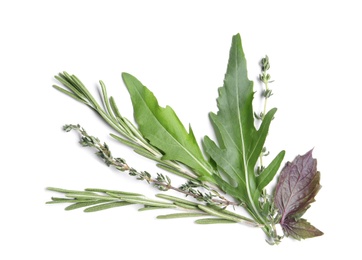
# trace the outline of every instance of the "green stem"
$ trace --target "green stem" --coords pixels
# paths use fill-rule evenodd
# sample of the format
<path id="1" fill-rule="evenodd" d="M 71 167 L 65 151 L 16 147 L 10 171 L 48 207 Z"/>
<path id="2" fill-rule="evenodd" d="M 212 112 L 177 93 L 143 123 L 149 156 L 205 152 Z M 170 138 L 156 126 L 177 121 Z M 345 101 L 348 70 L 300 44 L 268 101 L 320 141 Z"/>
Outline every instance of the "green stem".
<path id="1" fill-rule="evenodd" d="M 264 102 L 264 106 L 262 119 L 264 119 L 266 112 L 267 104 L 268 96 L 265 96 Z M 268 81 L 263 81 L 263 82 L 265 86 L 265 92 L 267 93 L 269 92 Z"/>
<path id="2" fill-rule="evenodd" d="M 267 109 L 267 105 L 268 95 L 264 95 L 264 103 L 262 115 L 261 120 L 263 120 L 265 116 Z M 269 92 L 268 81 L 266 80 L 262 80 L 262 81 L 265 86 L 265 92 L 263 93 L 267 93 Z M 261 153 L 259 157 L 260 168 L 264 167 L 263 166 L 263 159 L 262 161 L 263 154 Z M 264 72 L 263 72 L 264 74 L 266 73 Z"/>

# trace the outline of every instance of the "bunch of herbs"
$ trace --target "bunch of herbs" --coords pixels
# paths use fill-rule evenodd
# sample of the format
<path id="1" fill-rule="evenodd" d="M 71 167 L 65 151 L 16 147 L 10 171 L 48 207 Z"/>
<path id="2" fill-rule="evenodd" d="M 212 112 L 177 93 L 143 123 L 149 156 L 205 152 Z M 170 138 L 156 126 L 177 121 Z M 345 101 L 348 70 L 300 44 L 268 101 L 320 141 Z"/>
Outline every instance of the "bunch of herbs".
<path id="1" fill-rule="evenodd" d="M 79 125 L 64 125 L 64 131 L 77 131 L 80 135 L 80 142 L 83 146 L 95 149 L 97 154 L 105 163 L 140 180 L 147 182 L 162 192 L 156 195 L 158 199 L 152 199 L 137 193 L 94 188 L 77 191 L 50 187 L 49 190 L 62 193 L 66 197 L 53 197 L 49 203 L 70 203 L 66 210 L 84 208 L 87 213 L 136 203 L 143 206 L 140 210 L 161 209 L 173 209 L 180 212 L 157 216 L 162 219 L 191 217 L 198 218 L 194 223 L 203 224 L 228 223 L 241 223 L 260 228 L 264 231 L 270 244 L 278 244 L 285 235 L 299 240 L 324 234 L 302 217 L 313 201 L 320 188 L 320 174 L 317 170 L 317 162 L 312 156 L 312 150 L 303 155 L 299 155 L 291 162 L 287 162 L 281 171 L 278 181 L 272 194 L 268 194 L 267 186 L 276 177 L 285 156 L 285 151 L 280 151 L 267 166 L 263 164 L 263 157 L 267 154 L 265 144 L 271 123 L 276 113 L 277 108 L 267 109 L 267 101 L 273 94 L 269 86 L 271 82 L 268 72 L 270 65 L 267 55 L 261 61 L 261 72 L 259 79 L 265 87 L 262 95 L 264 99 L 263 112 L 257 113 L 253 108 L 254 90 L 252 81 L 248 79 L 246 61 L 242 46 L 240 34 L 233 36 L 225 78 L 217 99 L 218 111 L 209 115 L 215 132 L 216 141 L 206 135 L 202 140 L 202 149 L 199 145 L 191 127 L 187 129 L 170 106 L 161 107 L 153 93 L 135 77 L 127 73 L 122 74 L 123 81 L 131 97 L 136 125 L 121 115 L 113 97 L 108 97 L 106 86 L 101 80 L 102 105 L 99 104 L 89 91 L 77 77 L 64 72 L 55 77 L 62 86 L 53 86 L 58 90 L 91 108 L 98 113 L 115 132 L 110 135 L 121 143 L 130 147 L 137 153 L 156 162 L 156 165 L 164 171 L 184 178 L 185 182 L 180 186 L 174 186 L 169 176 L 163 173 L 152 174 L 147 171 L 140 171 L 127 164 L 124 158 L 114 158 L 107 144 L 90 135 Z M 165 194 L 170 190 L 176 191 L 182 197 L 177 197 Z M 247 216 L 234 212 L 239 207 L 243 208 Z M 283 234 L 278 234 L 276 225 L 282 226 Z"/>

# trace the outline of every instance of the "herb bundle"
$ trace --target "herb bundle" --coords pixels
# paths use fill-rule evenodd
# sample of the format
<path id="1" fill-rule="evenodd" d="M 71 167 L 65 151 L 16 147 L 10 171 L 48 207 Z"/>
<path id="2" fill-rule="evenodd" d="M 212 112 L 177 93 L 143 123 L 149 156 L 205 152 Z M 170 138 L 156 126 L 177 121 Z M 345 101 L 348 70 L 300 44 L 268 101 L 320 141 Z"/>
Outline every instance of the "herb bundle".
<path id="1" fill-rule="evenodd" d="M 139 210 L 164 209 L 174 209 L 176 213 L 157 216 L 161 219 L 195 217 L 198 224 L 232 223 L 240 223 L 260 228 L 266 233 L 268 243 L 278 244 L 285 235 L 299 240 L 324 234 L 302 218 L 320 189 L 320 174 L 317 170 L 317 162 L 312 156 L 312 150 L 295 158 L 292 162 L 287 162 L 281 171 L 276 186 L 270 195 L 267 191 L 267 185 L 275 178 L 284 158 L 285 152 L 281 150 L 268 165 L 263 165 L 263 158 L 266 154 L 265 141 L 272 121 L 276 112 L 276 107 L 267 111 L 267 101 L 271 96 L 269 68 L 269 60 L 267 56 L 261 60 L 261 73 L 259 77 L 265 88 L 263 92 L 264 105 L 263 112 L 255 113 L 252 103 L 254 97 L 253 82 L 248 79 L 246 61 L 242 46 L 240 34 L 233 36 L 229 59 L 223 85 L 219 90 L 217 101 L 218 112 L 209 114 L 215 133 L 216 141 L 205 135 L 202 141 L 202 149 L 198 143 L 190 126 L 187 131 L 171 106 L 160 107 L 156 98 L 137 78 L 127 73 L 122 74 L 124 83 L 131 97 L 136 125 L 126 118 L 122 116 L 113 98 L 108 96 L 105 84 L 100 80 L 102 95 L 102 105 L 100 105 L 78 78 L 65 72 L 54 77 L 64 86 L 53 86 L 58 90 L 95 110 L 116 133 L 110 135 L 123 144 L 129 146 L 137 153 L 156 162 L 157 166 L 166 172 L 178 175 L 186 181 L 180 186 L 174 186 L 169 176 L 162 173 L 153 174 L 135 169 L 122 158 L 114 158 L 107 144 L 90 135 L 79 125 L 64 125 L 64 131 L 77 131 L 80 135 L 80 142 L 83 146 L 95 149 L 97 154 L 106 164 L 152 185 L 162 192 L 156 195 L 157 199 L 152 199 L 137 193 L 102 189 L 68 190 L 52 187 L 47 190 L 63 193 L 65 197 L 53 197 L 49 203 L 70 203 L 66 210 L 84 208 L 87 213 L 132 204 L 138 204 L 144 206 Z M 248 216 L 244 216 L 235 212 L 238 207 L 242 207 Z M 180 193 L 179 197 L 167 195 L 168 189 Z M 277 234 L 276 224 L 281 226 L 284 234 Z M 261 125 L 256 128 L 257 121 Z"/>

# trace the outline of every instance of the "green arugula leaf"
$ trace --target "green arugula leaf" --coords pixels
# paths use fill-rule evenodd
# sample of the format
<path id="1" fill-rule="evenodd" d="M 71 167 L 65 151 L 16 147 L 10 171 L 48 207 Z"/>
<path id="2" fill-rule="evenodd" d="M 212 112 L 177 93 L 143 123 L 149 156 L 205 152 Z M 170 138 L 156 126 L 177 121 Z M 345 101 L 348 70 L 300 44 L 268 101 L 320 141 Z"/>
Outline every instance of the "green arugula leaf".
<path id="1" fill-rule="evenodd" d="M 285 151 L 281 151 L 267 167 L 261 172 L 259 176 L 256 177 L 257 186 L 257 190 L 261 190 L 264 188 L 272 181 L 276 174 L 283 160 L 285 153 Z"/>
<path id="2" fill-rule="evenodd" d="M 246 60 L 242 47 L 240 35 L 238 34 L 233 37 L 227 70 L 224 81 L 223 87 L 219 88 L 219 95 L 217 102 L 219 110 L 217 114 L 211 113 L 210 115 L 218 140 L 218 146 L 209 138 L 205 136 L 204 143 L 206 152 L 218 166 L 221 172 L 215 179 L 222 188 L 228 193 L 247 204 L 248 208 L 251 212 L 259 221 L 263 222 L 259 212 L 258 204 L 258 200 L 262 190 L 270 181 L 276 173 L 284 156 L 284 152 L 279 153 L 270 166 L 265 169 L 258 178 L 256 175 L 255 169 L 257 162 L 262 152 L 270 123 L 274 116 L 276 109 L 272 109 L 265 115 L 259 128 L 257 130 L 254 123 L 254 114 L 252 104 L 254 94 L 253 87 L 253 82 L 248 79 L 247 73 Z"/>
<path id="3" fill-rule="evenodd" d="M 149 140 L 152 145 L 160 150 L 164 153 L 162 159 L 167 160 L 174 160 L 182 163 L 190 167 L 197 173 L 200 180 L 206 180 L 215 183 L 213 176 L 213 168 L 205 159 L 196 140 L 190 125 L 188 133 L 172 108 L 168 106 L 164 108 L 159 106 L 157 100 L 152 92 L 133 76 L 126 73 L 122 73 L 123 80 L 130 94 L 134 110 L 134 116 L 140 131 L 145 138 Z"/>

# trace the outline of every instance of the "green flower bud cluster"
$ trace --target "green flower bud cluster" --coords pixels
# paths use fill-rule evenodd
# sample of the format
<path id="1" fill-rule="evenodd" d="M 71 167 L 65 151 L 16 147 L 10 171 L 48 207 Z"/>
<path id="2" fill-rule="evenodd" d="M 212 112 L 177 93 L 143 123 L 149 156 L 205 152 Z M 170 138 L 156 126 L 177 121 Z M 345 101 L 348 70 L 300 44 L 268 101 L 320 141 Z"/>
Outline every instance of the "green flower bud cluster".
<path id="1" fill-rule="evenodd" d="M 268 56 L 266 55 L 261 61 L 260 63 L 262 71 L 263 72 L 259 75 L 259 79 L 263 82 L 265 83 L 270 81 L 271 76 L 266 72 L 270 69 L 270 65 Z"/>
<path id="2" fill-rule="evenodd" d="M 270 69 L 270 65 L 268 56 L 266 55 L 264 59 L 263 57 L 261 61 L 262 71 L 264 71 L 264 72 Z"/>

